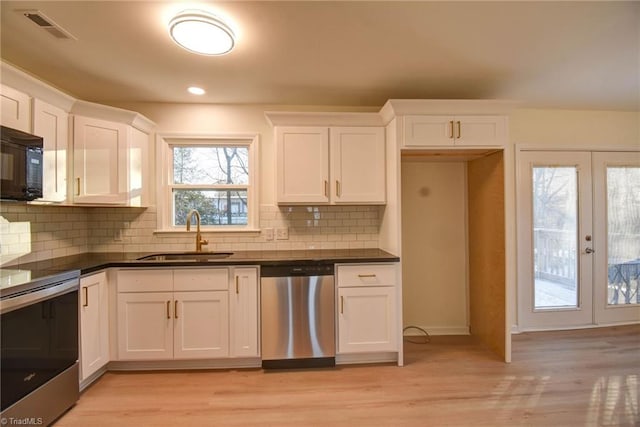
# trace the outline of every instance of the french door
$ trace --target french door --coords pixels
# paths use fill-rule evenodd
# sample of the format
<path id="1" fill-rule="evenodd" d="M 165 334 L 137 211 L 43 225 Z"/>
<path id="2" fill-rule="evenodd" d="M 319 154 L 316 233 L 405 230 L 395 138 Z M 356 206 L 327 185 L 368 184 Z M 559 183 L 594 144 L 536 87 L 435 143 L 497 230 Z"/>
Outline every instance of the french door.
<path id="1" fill-rule="evenodd" d="M 640 322 L 640 295 L 638 291 L 640 279 L 640 152 L 588 152 L 522 151 L 518 158 L 518 322 L 521 330 L 579 327 L 627 322 Z"/>

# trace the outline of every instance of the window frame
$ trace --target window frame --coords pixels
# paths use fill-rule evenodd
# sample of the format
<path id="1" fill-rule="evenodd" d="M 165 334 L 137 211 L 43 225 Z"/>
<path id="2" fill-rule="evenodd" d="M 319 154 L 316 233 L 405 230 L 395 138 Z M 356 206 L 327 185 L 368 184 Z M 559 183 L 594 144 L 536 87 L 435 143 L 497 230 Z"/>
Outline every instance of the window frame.
<path id="1" fill-rule="evenodd" d="M 209 233 L 230 233 L 259 232 L 259 190 L 258 186 L 259 166 L 258 158 L 259 148 L 259 134 L 201 134 L 179 133 L 157 134 L 157 162 L 158 166 L 156 174 L 157 178 L 157 228 L 156 233 L 175 233 L 186 232 L 185 226 L 173 226 L 173 198 L 172 189 L 177 188 L 212 188 L 207 185 L 195 185 L 173 184 L 173 147 L 182 145 L 187 146 L 221 146 L 248 147 L 248 168 L 249 172 L 248 183 L 239 185 L 233 184 L 215 185 L 223 191 L 225 187 L 238 188 L 246 188 L 247 194 L 247 225 L 201 225 L 201 231 Z"/>

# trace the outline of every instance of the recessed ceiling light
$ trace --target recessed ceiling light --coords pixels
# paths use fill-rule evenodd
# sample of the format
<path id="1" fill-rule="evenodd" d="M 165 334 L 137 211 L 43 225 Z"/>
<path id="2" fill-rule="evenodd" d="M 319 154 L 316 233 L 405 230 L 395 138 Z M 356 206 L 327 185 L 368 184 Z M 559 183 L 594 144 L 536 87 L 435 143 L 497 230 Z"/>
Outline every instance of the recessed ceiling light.
<path id="1" fill-rule="evenodd" d="M 187 89 L 189 93 L 196 95 L 201 95 L 205 94 L 205 90 L 199 87 L 192 86 Z"/>
<path id="2" fill-rule="evenodd" d="M 204 11 L 198 10 L 186 10 L 177 14 L 169 23 L 169 31 L 172 38 L 178 45 L 191 52 L 206 55 L 220 55 L 230 52 L 234 46 L 235 37 L 232 31 L 225 23 L 215 16 Z"/>

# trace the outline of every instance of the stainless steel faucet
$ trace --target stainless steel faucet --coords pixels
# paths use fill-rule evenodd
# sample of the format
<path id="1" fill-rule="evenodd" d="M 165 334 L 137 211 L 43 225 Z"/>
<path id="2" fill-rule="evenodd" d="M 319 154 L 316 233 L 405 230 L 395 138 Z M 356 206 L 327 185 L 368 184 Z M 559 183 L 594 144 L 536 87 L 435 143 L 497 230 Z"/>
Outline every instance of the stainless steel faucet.
<path id="1" fill-rule="evenodd" d="M 193 208 L 188 214 L 186 220 L 186 231 L 190 231 L 191 222 L 191 218 L 195 215 L 196 219 L 196 227 L 197 225 L 196 234 L 196 252 L 202 252 L 202 246 L 208 245 L 208 240 L 202 239 L 200 226 L 201 224 L 201 218 L 199 212 Z"/>

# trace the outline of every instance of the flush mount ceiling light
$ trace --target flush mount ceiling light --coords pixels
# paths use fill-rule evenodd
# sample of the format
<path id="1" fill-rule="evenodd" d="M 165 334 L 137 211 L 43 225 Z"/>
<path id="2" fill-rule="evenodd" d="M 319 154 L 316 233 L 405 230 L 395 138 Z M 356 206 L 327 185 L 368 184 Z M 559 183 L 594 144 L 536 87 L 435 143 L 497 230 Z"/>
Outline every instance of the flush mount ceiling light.
<path id="1" fill-rule="evenodd" d="M 169 32 L 172 38 L 178 45 L 191 52 L 204 55 L 220 55 L 230 52 L 234 46 L 235 38 L 231 29 L 223 22 L 218 18 L 204 11 L 198 10 L 186 10 L 176 15 L 169 23 Z"/>

